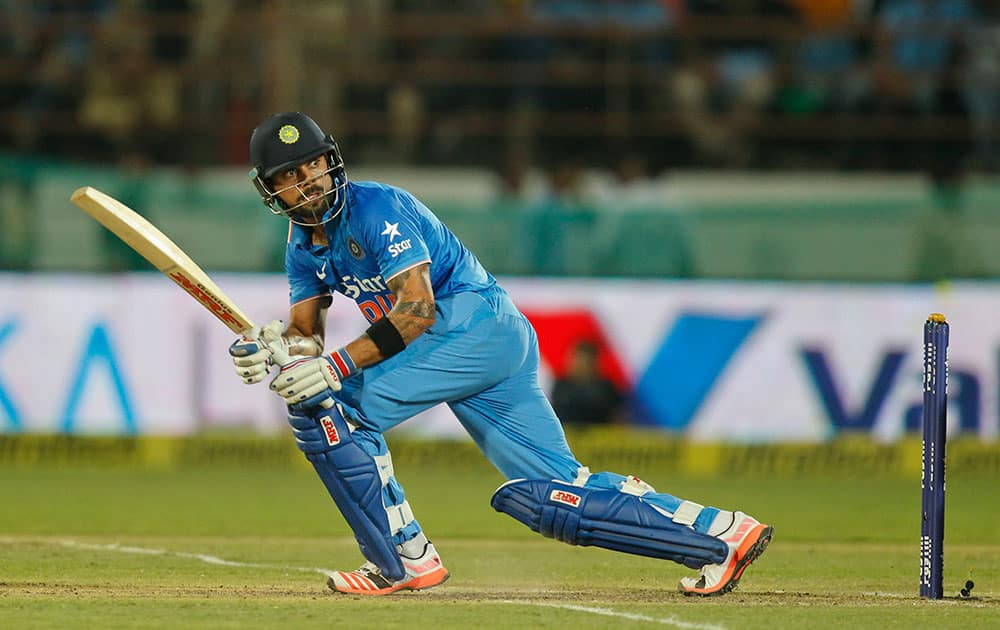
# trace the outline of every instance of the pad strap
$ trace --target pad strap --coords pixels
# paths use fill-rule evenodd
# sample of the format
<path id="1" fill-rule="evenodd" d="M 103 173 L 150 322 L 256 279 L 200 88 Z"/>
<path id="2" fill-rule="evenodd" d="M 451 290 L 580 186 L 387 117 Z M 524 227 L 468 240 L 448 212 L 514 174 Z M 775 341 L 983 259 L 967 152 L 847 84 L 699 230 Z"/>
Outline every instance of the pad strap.
<path id="1" fill-rule="evenodd" d="M 693 525 L 705 506 L 689 501 L 684 500 L 672 515 L 673 522 L 683 525 Z"/>

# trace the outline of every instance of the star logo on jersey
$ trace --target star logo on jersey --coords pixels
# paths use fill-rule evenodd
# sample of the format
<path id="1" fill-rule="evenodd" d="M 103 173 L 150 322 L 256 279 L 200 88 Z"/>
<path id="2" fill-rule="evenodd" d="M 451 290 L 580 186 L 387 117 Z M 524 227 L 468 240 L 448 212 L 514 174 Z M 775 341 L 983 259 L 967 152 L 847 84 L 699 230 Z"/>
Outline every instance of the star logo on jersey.
<path id="1" fill-rule="evenodd" d="M 385 221 L 385 228 L 381 233 L 381 235 L 388 235 L 391 243 L 395 237 L 400 236 L 400 232 L 398 226 L 398 222 L 390 224 L 388 221 Z"/>

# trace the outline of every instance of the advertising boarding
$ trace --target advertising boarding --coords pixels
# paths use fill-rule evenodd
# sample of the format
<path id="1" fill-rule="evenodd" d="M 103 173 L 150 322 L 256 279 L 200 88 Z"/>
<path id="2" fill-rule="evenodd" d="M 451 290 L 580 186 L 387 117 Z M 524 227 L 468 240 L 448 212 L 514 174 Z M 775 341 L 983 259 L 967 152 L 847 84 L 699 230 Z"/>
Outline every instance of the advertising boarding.
<path id="1" fill-rule="evenodd" d="M 933 286 L 526 279 L 500 279 L 538 331 L 542 356 L 541 384 L 547 389 L 566 368 L 569 349 L 582 338 L 600 346 L 600 370 L 628 394 L 630 421 L 699 441 L 818 443 L 848 432 L 865 433 L 882 442 L 893 442 L 920 425 L 922 324 L 931 312 L 943 312 L 951 325 L 949 393 L 950 433 L 975 434 L 986 442 L 998 439 L 1000 373 L 1000 286 L 986 282 Z M 235 374 L 227 350 L 234 336 L 195 301 L 158 273 L 112 275 L 0 274 L 0 433 L 140 434 L 181 435 L 213 430 L 271 433 L 286 431 L 283 403 L 264 384 L 245 386 Z M 287 287 L 283 275 L 213 275 L 220 287 L 259 323 L 287 317 Z M 352 339 L 368 325 L 352 302 L 338 297 L 328 315 L 327 345 L 330 350 Z M 462 428 L 444 405 L 401 425 L 397 430 L 436 435 L 462 436 Z"/>

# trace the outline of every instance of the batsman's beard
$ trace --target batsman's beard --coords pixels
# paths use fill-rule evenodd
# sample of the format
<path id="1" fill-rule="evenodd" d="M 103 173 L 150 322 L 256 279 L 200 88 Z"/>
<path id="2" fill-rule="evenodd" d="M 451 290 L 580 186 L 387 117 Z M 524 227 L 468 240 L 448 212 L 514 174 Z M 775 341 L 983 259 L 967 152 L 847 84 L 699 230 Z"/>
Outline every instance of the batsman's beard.
<path id="1" fill-rule="evenodd" d="M 302 197 L 307 198 L 313 194 L 319 193 L 321 195 L 311 201 L 307 201 L 292 211 L 292 218 L 301 222 L 316 225 L 323 223 L 324 217 L 331 207 L 331 196 L 334 191 L 324 191 L 320 189 L 315 189 L 304 193 Z"/>

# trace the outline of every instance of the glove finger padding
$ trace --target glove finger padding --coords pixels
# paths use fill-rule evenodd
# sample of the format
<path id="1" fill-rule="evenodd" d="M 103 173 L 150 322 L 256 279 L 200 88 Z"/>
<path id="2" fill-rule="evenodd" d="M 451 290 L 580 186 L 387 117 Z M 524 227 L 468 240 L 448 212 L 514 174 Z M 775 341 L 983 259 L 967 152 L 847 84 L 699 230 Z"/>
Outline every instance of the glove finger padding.
<path id="1" fill-rule="evenodd" d="M 262 342 L 243 338 L 236 341 L 230 348 L 230 353 L 233 357 L 235 371 L 245 384 L 253 384 L 262 380 L 269 370 L 271 358 L 271 351 L 264 346 Z"/>
<path id="2" fill-rule="evenodd" d="M 272 352 L 268 348 L 258 346 L 258 350 L 252 354 L 242 355 L 234 355 L 233 360 L 234 365 L 238 368 L 249 367 L 259 365 L 268 365 Z"/>
<path id="3" fill-rule="evenodd" d="M 237 367 L 236 372 L 246 384 L 253 384 L 262 381 L 269 372 L 270 364 L 266 362 L 247 366 Z"/>
<path id="4" fill-rule="evenodd" d="M 310 357 L 290 357 L 278 376 L 273 379 L 269 386 L 271 390 L 277 393 L 290 405 L 300 403 L 329 389 L 335 392 L 340 390 L 342 386 L 330 361 L 325 357 L 316 358 Z"/>
<path id="5" fill-rule="evenodd" d="M 252 384 L 262 381 L 267 374 L 272 363 L 273 352 L 263 337 L 265 334 L 271 338 L 281 339 L 281 332 L 284 328 L 284 324 L 279 320 L 274 320 L 262 328 L 255 326 L 248 330 L 230 346 L 229 353 L 233 358 L 234 368 L 237 374 L 245 384 Z M 280 345 L 274 340 L 274 345 Z"/>
<path id="6" fill-rule="evenodd" d="M 255 354 L 265 347 L 263 343 L 259 341 L 245 338 L 240 338 L 233 342 L 229 348 L 229 354 L 235 358 L 244 358 Z"/>
<path id="7" fill-rule="evenodd" d="M 260 336 L 263 329 L 258 326 L 253 326 L 242 334 L 240 337 L 231 344 L 229 351 L 232 356 L 246 356 L 255 353 L 266 345 L 260 342 Z"/>
<path id="8" fill-rule="evenodd" d="M 318 382 L 307 386 L 303 389 L 299 390 L 285 398 L 286 404 L 299 404 L 318 395 L 326 393 L 330 389 L 322 379 Z"/>
<path id="9" fill-rule="evenodd" d="M 286 379 L 282 379 L 284 375 L 279 375 L 272 383 L 271 388 L 288 401 L 290 404 L 300 398 L 299 394 L 310 389 L 317 385 L 321 385 L 321 390 L 326 388 L 327 384 L 322 375 L 317 371 L 312 371 L 290 382 Z"/>

